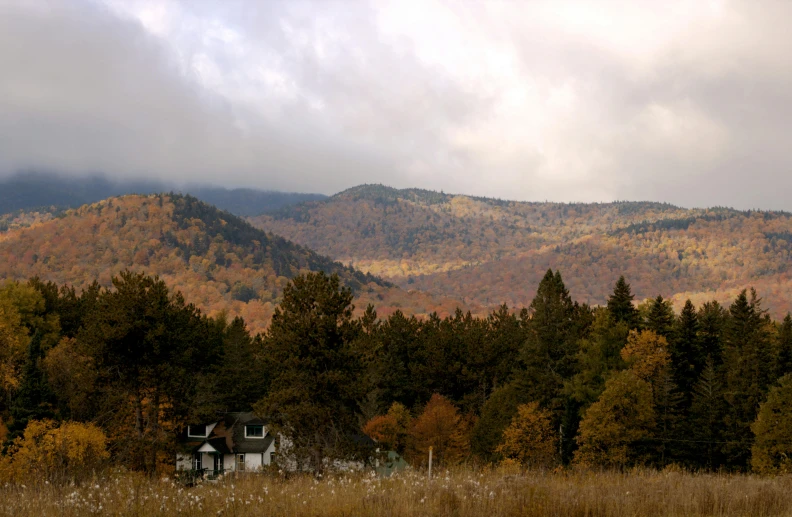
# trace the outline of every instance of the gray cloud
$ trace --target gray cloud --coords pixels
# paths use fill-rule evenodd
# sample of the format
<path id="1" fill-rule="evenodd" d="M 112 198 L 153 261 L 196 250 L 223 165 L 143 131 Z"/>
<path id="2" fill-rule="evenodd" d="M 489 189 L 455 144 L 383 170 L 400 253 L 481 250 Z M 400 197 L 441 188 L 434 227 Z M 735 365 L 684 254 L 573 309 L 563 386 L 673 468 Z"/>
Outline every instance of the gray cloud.
<path id="1" fill-rule="evenodd" d="M 207 1 L 87 0 L 75 3 L 0 0 L 0 171 L 40 168 L 76 173 L 100 171 L 118 177 L 141 177 L 329 193 L 367 181 L 507 198 L 569 200 L 653 199 L 693 206 L 718 205 L 792 210 L 790 159 L 787 152 L 792 112 L 792 41 L 784 24 L 792 14 L 792 6 L 783 2 L 667 2 L 660 11 L 656 2 L 530 2 L 421 2 L 277 1 L 216 3 Z"/>

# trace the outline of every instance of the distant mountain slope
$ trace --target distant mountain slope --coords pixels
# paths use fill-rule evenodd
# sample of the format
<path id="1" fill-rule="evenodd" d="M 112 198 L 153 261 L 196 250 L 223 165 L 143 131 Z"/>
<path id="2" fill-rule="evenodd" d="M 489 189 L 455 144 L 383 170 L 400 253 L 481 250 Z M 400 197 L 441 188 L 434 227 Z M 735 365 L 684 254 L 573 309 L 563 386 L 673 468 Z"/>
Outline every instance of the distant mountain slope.
<path id="1" fill-rule="evenodd" d="M 453 300 L 439 301 L 422 293 L 412 293 L 393 287 L 379 278 L 359 272 L 282 238 L 255 228 L 242 219 L 204 203 L 190 196 L 174 195 L 150 195 L 113 198 L 69 211 L 50 221 L 0 234 L 0 278 L 25 279 L 34 276 L 83 288 L 97 278 L 102 285 L 109 285 L 112 276 L 125 268 L 159 275 L 171 285 L 183 292 L 187 300 L 212 313 L 224 310 L 244 316 L 255 330 L 266 325 L 286 283 L 294 275 L 308 271 L 322 271 L 339 274 L 345 284 L 355 290 L 359 309 L 373 302 L 384 315 L 400 307 L 418 313 L 435 310 L 448 314 L 457 304 Z"/>
<path id="2" fill-rule="evenodd" d="M 742 212 L 726 208 L 686 209 L 654 202 L 623 202 L 595 204 L 530 203 L 461 196 L 414 189 L 398 190 L 378 185 L 366 185 L 342 192 L 326 200 L 299 204 L 251 219 L 256 226 L 272 231 L 329 256 L 402 285 L 490 307 L 505 302 L 517 307 L 530 303 L 540 279 L 548 267 L 559 268 L 574 298 L 596 304 L 603 303 L 620 273 L 626 275 L 639 299 L 662 294 L 681 304 L 686 297 L 727 299 L 740 289 L 754 284 L 765 297 L 765 305 L 778 315 L 792 309 L 792 261 L 792 216 L 781 212 Z"/>
<path id="3" fill-rule="evenodd" d="M 61 209 L 74 208 L 115 196 L 134 194 L 148 194 L 171 191 L 177 191 L 192 195 L 208 203 L 239 216 L 252 216 L 300 202 L 324 199 L 326 195 L 314 194 L 291 193 L 250 189 L 229 189 L 195 185 L 178 188 L 170 183 L 151 181 L 116 182 L 100 177 L 72 178 L 53 174 L 37 173 L 22 173 L 0 180 L 0 214 L 7 214 L 20 211 L 44 211 L 57 212 Z"/>

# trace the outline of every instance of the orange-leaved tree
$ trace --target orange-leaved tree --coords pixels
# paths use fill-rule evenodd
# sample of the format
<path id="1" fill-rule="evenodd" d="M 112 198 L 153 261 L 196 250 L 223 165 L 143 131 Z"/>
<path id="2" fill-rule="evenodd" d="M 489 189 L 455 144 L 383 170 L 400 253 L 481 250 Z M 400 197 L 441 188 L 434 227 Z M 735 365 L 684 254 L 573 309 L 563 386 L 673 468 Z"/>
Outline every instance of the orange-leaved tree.
<path id="1" fill-rule="evenodd" d="M 408 409 L 403 405 L 395 401 L 386 414 L 377 416 L 368 421 L 363 428 L 364 433 L 375 441 L 380 445 L 380 449 L 392 450 L 404 455 L 408 441 L 410 429 L 412 425 L 412 417 Z"/>
<path id="2" fill-rule="evenodd" d="M 434 461 L 440 465 L 448 465 L 460 462 L 467 456 L 469 449 L 469 423 L 460 414 L 457 408 L 447 399 L 439 394 L 435 393 L 426 405 L 423 411 L 416 419 L 411 431 L 411 453 L 413 461 L 423 463 L 428 456 L 429 448 L 433 448 Z"/>
<path id="3" fill-rule="evenodd" d="M 554 432 L 552 424 L 552 415 L 548 410 L 540 408 L 536 401 L 518 406 L 517 413 L 503 433 L 503 441 L 496 449 L 497 453 L 503 456 L 504 460 L 508 462 L 515 462 L 526 467 L 550 467 L 558 462 L 558 435 Z"/>

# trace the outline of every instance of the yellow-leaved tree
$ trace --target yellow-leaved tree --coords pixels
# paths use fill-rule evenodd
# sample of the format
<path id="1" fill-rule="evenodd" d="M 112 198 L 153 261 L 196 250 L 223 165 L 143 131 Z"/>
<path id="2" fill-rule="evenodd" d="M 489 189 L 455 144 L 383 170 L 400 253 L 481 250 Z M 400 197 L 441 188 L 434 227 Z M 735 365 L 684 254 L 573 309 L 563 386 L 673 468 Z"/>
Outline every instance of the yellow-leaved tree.
<path id="1" fill-rule="evenodd" d="M 640 379 L 651 382 L 670 364 L 670 357 L 667 340 L 663 337 L 650 330 L 637 331 L 632 329 L 629 335 L 627 343 L 621 352 L 621 356 L 632 372 Z"/>
<path id="2" fill-rule="evenodd" d="M 14 306 L 0 298 L 0 395 L 5 406 L 10 403 L 10 397 L 14 390 L 19 386 L 21 365 L 24 361 L 27 342 L 27 331 L 21 323 L 20 315 Z"/>
<path id="3" fill-rule="evenodd" d="M 107 440 L 102 430 L 92 424 L 65 421 L 59 424 L 51 420 L 31 420 L 25 429 L 23 436 L 17 438 L 10 446 L 7 453 L 0 461 L 0 478 L 6 481 L 27 482 L 37 482 L 61 480 L 78 480 L 88 478 L 99 469 L 109 457 L 107 449 Z"/>
<path id="4" fill-rule="evenodd" d="M 792 413 L 789 409 L 792 404 L 792 374 L 788 374 L 781 378 L 778 385 L 771 389 L 767 399 L 760 407 L 756 420 L 752 426 L 755 439 L 752 449 L 751 465 L 754 471 L 764 474 L 792 474 Z"/>
<path id="5" fill-rule="evenodd" d="M 539 408 L 537 401 L 518 406 L 516 414 L 508 427 L 504 430 L 502 443 L 496 448 L 496 452 L 503 456 L 505 462 L 515 462 L 526 467 L 551 467 L 558 463 L 558 436 L 553 430 L 550 411 Z"/>
<path id="6" fill-rule="evenodd" d="M 606 381 L 604 393 L 586 411 L 580 425 L 577 441 L 580 446 L 575 455 L 575 463 L 585 466 L 619 468 L 642 463 L 647 441 L 652 438 L 656 422 L 651 385 L 631 371 L 627 370 L 616 374 Z"/>

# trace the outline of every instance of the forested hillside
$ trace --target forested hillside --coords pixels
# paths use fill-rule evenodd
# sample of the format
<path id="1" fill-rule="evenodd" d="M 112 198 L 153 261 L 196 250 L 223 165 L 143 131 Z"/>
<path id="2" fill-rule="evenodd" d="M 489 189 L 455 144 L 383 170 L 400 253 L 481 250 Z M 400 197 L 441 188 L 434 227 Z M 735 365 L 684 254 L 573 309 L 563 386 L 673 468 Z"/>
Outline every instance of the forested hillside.
<path id="1" fill-rule="evenodd" d="M 48 173 L 26 172 L 0 180 L 0 215 L 23 211 L 59 212 L 69 208 L 75 208 L 115 196 L 135 194 L 149 194 L 171 191 L 177 191 L 195 196 L 203 201 L 240 216 L 252 216 L 300 202 L 324 199 L 324 195 L 270 191 L 251 189 L 227 189 L 220 187 L 189 185 L 182 187 L 159 181 L 112 181 L 101 176 L 89 177 L 69 177 Z M 0 231 L 3 231 L 2 218 L 0 218 Z"/>
<path id="2" fill-rule="evenodd" d="M 457 302 L 449 300 L 439 303 L 427 295 L 393 288 L 378 278 L 358 272 L 275 235 L 254 228 L 238 217 L 205 204 L 193 197 L 177 195 L 150 195 L 113 198 L 66 212 L 27 228 L 21 228 L 0 234 L 0 279 L 24 279 L 34 276 L 83 289 L 96 279 L 103 286 L 109 286 L 111 277 L 126 268 L 158 275 L 210 315 L 225 310 L 232 315 L 244 316 L 254 330 L 260 330 L 267 324 L 284 286 L 293 275 L 308 271 L 337 272 L 354 291 L 361 309 L 374 300 L 388 312 L 400 308 L 420 314 L 436 307 L 447 314 L 454 310 Z"/>
<path id="3" fill-rule="evenodd" d="M 779 212 L 743 212 L 725 208 L 685 209 L 666 204 L 645 202 L 622 202 L 599 204 L 532 203 L 460 196 L 414 189 L 397 190 L 375 184 L 349 189 L 324 201 L 305 203 L 251 219 L 253 223 L 357 268 L 381 276 L 397 284 L 490 307 L 503 303 L 513 306 L 526 306 L 544 271 L 551 267 L 563 270 L 573 299 L 594 304 L 604 303 L 614 276 L 623 273 L 631 282 L 639 300 L 667 292 L 678 309 L 688 297 L 698 304 L 710 298 L 725 302 L 751 283 L 763 292 L 768 306 L 779 316 L 792 308 L 792 281 L 788 272 L 792 249 L 792 215 Z"/>

